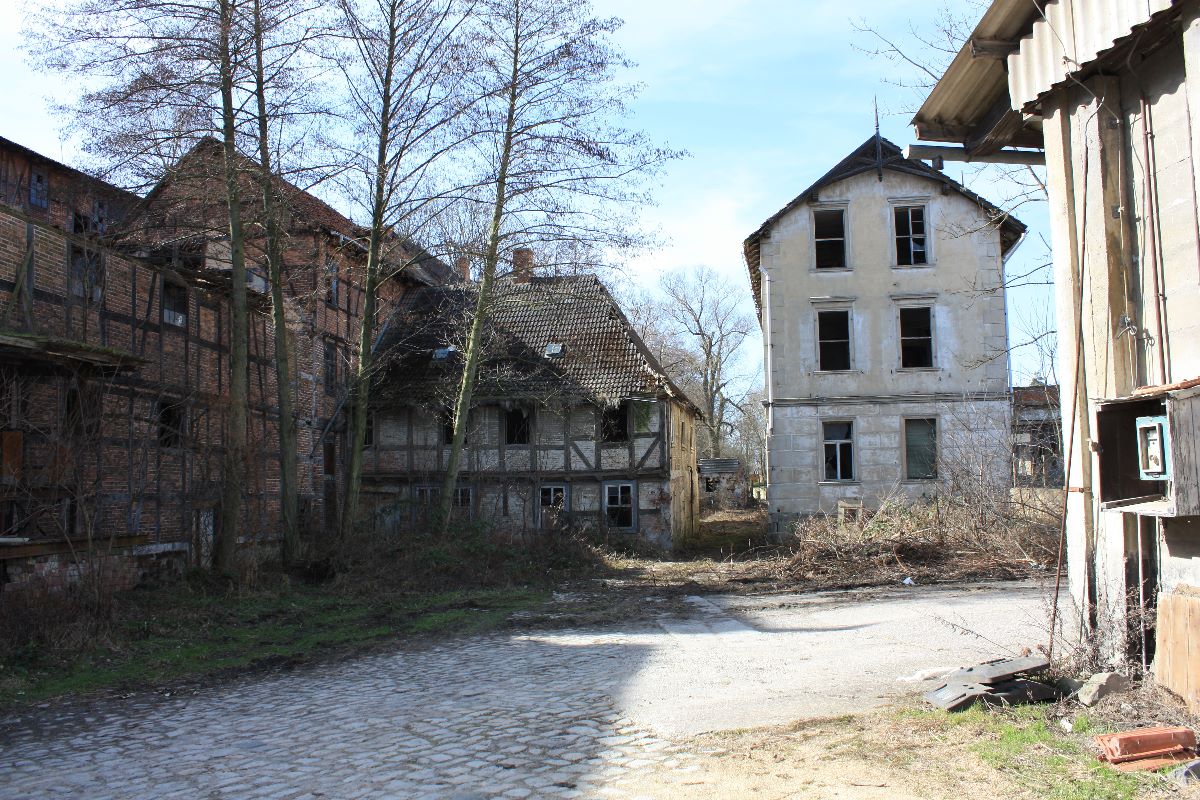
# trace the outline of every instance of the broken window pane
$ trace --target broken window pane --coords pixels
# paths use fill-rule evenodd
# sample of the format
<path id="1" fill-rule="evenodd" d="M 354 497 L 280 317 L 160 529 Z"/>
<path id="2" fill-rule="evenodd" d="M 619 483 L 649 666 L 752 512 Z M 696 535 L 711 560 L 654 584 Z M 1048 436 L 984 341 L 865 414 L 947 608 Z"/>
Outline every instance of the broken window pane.
<path id="1" fill-rule="evenodd" d="M 167 324 L 183 328 L 187 327 L 188 300 L 186 286 L 174 283 L 168 282 L 163 284 L 163 321 Z"/>
<path id="2" fill-rule="evenodd" d="M 844 422 L 823 422 L 824 458 L 824 481 L 849 481 L 854 480 L 852 429 L 853 423 L 845 420 Z"/>
<path id="3" fill-rule="evenodd" d="M 157 435 L 160 446 L 166 448 L 174 448 L 182 446 L 184 433 L 184 415 L 183 408 L 179 405 L 160 400 L 156 405 L 155 413 L 157 425 Z"/>
<path id="4" fill-rule="evenodd" d="M 102 298 L 103 276 L 103 265 L 101 254 L 71 243 L 69 247 L 69 268 L 68 281 L 71 295 L 92 303 L 99 303 Z"/>
<path id="5" fill-rule="evenodd" d="M 928 307 L 909 307 L 900 309 L 901 368 L 933 368 L 932 331 L 932 309 Z"/>
<path id="6" fill-rule="evenodd" d="M 819 370 L 826 371 L 849 370 L 851 366 L 850 341 L 850 323 L 848 310 L 818 311 L 818 340 Z"/>
<path id="7" fill-rule="evenodd" d="M 905 450 L 905 476 L 911 480 L 921 480 L 936 479 L 937 472 L 936 419 L 930 418 L 908 419 L 904 421 Z"/>
<path id="8" fill-rule="evenodd" d="M 624 442 L 629 440 L 629 427 L 628 423 L 629 411 L 629 402 L 623 402 L 615 407 L 606 407 L 602 410 L 601 427 L 601 441 L 606 442 Z"/>
<path id="9" fill-rule="evenodd" d="M 611 484 L 606 487 L 605 507 L 607 524 L 611 527 L 622 528 L 633 528 L 633 484 L 624 483 L 622 484 Z"/>
<path id="10" fill-rule="evenodd" d="M 524 409 L 516 408 L 506 411 L 504 417 L 505 433 L 505 445 L 524 445 L 530 443 L 530 419 L 528 414 Z"/>
<path id="11" fill-rule="evenodd" d="M 846 268 L 845 243 L 844 209 L 823 209 L 813 211 L 816 259 L 815 263 L 816 269 Z"/>
<path id="12" fill-rule="evenodd" d="M 902 266 L 922 265 L 927 263 L 925 219 L 923 206 L 899 206 L 894 210 L 896 235 L 896 264 Z"/>

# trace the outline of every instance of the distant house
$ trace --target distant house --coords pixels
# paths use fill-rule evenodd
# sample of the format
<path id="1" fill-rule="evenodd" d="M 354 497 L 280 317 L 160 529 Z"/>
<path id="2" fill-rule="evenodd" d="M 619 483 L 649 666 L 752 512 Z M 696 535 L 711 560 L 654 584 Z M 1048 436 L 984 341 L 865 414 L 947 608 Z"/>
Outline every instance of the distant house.
<path id="1" fill-rule="evenodd" d="M 1062 432 L 1058 385 L 1034 383 L 1027 386 L 1013 388 L 1013 485 L 1022 488 L 1062 488 L 1064 479 L 1062 456 Z"/>
<path id="2" fill-rule="evenodd" d="M 728 509 L 746 506 L 749 487 L 747 477 L 740 460 L 735 458 L 706 458 L 698 460 L 698 466 L 703 502 L 706 507 Z"/>
<path id="3" fill-rule="evenodd" d="M 1003 264 L 1026 230 L 1022 224 L 934 168 L 904 157 L 895 145 L 875 134 L 761 225 L 743 244 L 763 333 L 768 415 L 767 494 L 772 533 L 782 533 L 800 516 L 835 512 L 839 504 L 874 505 L 895 492 L 914 500 L 940 491 L 957 470 L 1008 485 L 1010 416 Z"/>
<path id="4" fill-rule="evenodd" d="M 695 536 L 698 510 L 695 427 L 701 413 L 672 382 L 641 341 L 604 285 L 595 276 L 545 277 L 532 275 L 532 252 L 517 249 L 514 273 L 498 279 L 468 432 L 465 459 L 452 505 L 460 517 L 480 519 L 499 530 L 530 532 L 570 522 L 617 535 L 637 536 L 667 549 Z M 398 526 L 422 525 L 441 488 L 451 435 L 449 411 L 459 384 L 464 323 L 475 310 L 477 286 L 465 281 L 411 292 L 404 297 L 380 345 L 381 365 L 372 394 L 372 437 L 364 464 L 364 490 L 385 519 Z"/>
<path id="5" fill-rule="evenodd" d="M 1053 0 L 1036 4 L 1021 0 L 994 0 L 913 119 L 919 138 L 949 144 L 921 146 L 922 156 L 1022 164 L 1044 162 L 1052 242 L 1066 471 L 1066 551 L 1071 593 L 1082 627 L 1111 656 L 1154 667 L 1157 681 L 1200 709 L 1200 312 L 1200 169 L 1197 164 L 1200 123 L 1200 5 L 1170 0 Z"/>

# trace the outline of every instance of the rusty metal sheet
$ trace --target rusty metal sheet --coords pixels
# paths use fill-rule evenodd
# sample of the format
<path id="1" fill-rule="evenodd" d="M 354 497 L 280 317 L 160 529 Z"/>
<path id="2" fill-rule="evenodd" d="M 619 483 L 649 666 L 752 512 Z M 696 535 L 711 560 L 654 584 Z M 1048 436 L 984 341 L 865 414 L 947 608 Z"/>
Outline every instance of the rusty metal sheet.
<path id="1" fill-rule="evenodd" d="M 1040 656 L 1030 656 L 1015 658 L 1001 658 L 958 670 L 944 677 L 947 682 L 994 684 L 1008 680 L 1022 674 L 1032 675 L 1046 671 L 1049 667 L 1049 660 Z"/>
<path id="2" fill-rule="evenodd" d="M 1058 698 L 1059 692 L 1048 685 L 1024 679 L 1016 679 L 993 684 L 953 682 L 944 684 L 924 695 L 924 699 L 934 705 L 948 711 L 957 711 L 964 710 L 979 702 L 985 702 L 994 705 L 1014 705 L 1038 702 Z"/>

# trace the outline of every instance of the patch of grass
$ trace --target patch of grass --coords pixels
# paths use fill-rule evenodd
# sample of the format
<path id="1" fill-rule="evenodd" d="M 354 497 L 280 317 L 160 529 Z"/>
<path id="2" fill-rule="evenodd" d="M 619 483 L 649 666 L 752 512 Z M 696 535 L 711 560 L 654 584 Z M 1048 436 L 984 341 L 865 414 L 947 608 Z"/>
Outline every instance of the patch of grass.
<path id="1" fill-rule="evenodd" d="M 118 608 L 107 635 L 90 647 L 65 657 L 33 652 L 0 661 L 0 707 L 62 695 L 117 689 L 143 689 L 182 680 L 199 680 L 229 671 L 301 663 L 335 653 L 352 651 L 407 635 L 478 632 L 498 628 L 517 610 L 540 604 L 548 595 L 542 590 L 518 587 L 452 591 L 433 594 L 341 595 L 326 587 L 306 587 L 246 595 L 199 592 L 185 584 L 150 590 L 139 590 L 118 596 Z"/>
<path id="2" fill-rule="evenodd" d="M 1122 773 L 1098 761 L 1085 745 L 1095 728 L 1085 713 L 1074 718 L 1072 733 L 1063 732 L 1051 718 L 1051 705 L 1028 705 L 1002 709 L 976 706 L 963 712 L 949 713 L 921 708 L 901 708 L 894 713 L 904 722 L 930 736 L 942 735 L 953 740 L 972 742 L 966 747 L 987 765 L 1008 777 L 1013 783 L 1049 800 L 1132 800 L 1162 787 L 1162 778 L 1151 774 Z"/>

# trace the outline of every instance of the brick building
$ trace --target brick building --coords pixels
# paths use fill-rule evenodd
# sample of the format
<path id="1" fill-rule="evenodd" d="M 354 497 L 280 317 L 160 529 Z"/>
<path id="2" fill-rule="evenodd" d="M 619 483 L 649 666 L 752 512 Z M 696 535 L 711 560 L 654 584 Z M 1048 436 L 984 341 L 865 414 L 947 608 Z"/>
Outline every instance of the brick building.
<path id="1" fill-rule="evenodd" d="M 116 570 L 128 584 L 153 563 L 207 563 L 219 515 L 223 431 L 229 368 L 228 247 L 220 211 L 220 199 L 219 151 L 212 140 L 201 141 L 143 200 L 6 140 L 0 138 L 0 439 L 4 451 L 0 484 L 0 585 L 37 576 L 58 580 L 101 564 Z M 302 515 L 313 536 L 335 519 L 344 453 L 342 416 L 361 317 L 365 255 L 361 230 L 320 200 L 279 179 L 277 189 L 288 210 L 284 268 L 299 434 Z M 261 248 L 253 241 L 248 248 L 250 300 L 249 466 L 240 540 L 263 542 L 278 535 L 278 462 L 274 340 Z M 396 241 L 383 290 L 381 315 L 409 288 L 444 281 L 449 270 L 417 247 Z"/>

